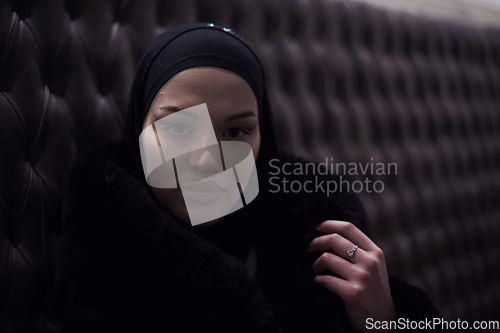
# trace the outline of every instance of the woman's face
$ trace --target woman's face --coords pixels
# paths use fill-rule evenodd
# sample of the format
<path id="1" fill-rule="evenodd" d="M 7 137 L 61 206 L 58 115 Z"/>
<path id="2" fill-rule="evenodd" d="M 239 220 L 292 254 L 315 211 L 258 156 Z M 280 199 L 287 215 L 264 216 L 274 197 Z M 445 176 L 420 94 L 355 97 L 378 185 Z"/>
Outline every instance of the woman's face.
<path id="1" fill-rule="evenodd" d="M 231 71 L 216 67 L 203 66 L 190 68 L 177 73 L 164 84 L 155 97 L 149 109 L 143 124 L 143 129 L 160 119 L 181 110 L 200 104 L 206 103 L 215 133 L 218 141 L 234 140 L 249 143 L 256 159 L 260 146 L 260 137 L 258 105 L 257 100 L 249 84 L 239 75 Z M 153 192 L 160 203 L 178 218 L 184 222 L 189 223 L 189 217 L 181 190 L 178 188 L 174 189 L 152 188 Z M 208 170 L 214 170 L 217 157 L 212 157 L 213 149 L 200 149 L 184 157 L 188 159 L 187 163 L 182 163 L 190 169 L 182 171 L 199 179 Z M 199 225 L 208 226 L 217 223 L 221 218 Z M 182 133 L 183 128 L 174 128 L 177 132 Z"/>

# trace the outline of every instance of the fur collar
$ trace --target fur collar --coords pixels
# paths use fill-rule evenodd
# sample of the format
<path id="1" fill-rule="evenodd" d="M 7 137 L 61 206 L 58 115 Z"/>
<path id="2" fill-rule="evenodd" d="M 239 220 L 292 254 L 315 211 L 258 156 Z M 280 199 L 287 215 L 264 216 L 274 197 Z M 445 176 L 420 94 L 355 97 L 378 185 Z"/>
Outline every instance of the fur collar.
<path id="1" fill-rule="evenodd" d="M 346 193 L 330 196 L 299 193 L 284 196 L 277 193 L 275 213 L 269 212 L 270 219 L 276 223 L 267 227 L 261 240 L 258 261 L 260 267 L 271 267 L 273 259 L 287 252 L 291 259 L 277 266 L 267 274 L 262 273 L 262 282 L 250 276 L 241 261 L 225 253 L 213 244 L 180 225 L 163 209 L 154 202 L 144 188 L 122 167 L 116 155 L 107 148 L 81 155 L 72 168 L 68 190 L 63 209 L 64 233 L 59 241 L 58 254 L 59 266 L 72 278 L 77 290 L 76 303 L 90 305 L 105 319 L 106 331 L 125 331 L 144 330 L 154 332 L 161 327 L 188 332 L 208 329 L 223 332 L 281 332 L 277 321 L 292 330 L 294 321 L 306 323 L 308 316 L 316 317 L 316 313 L 304 314 L 309 311 L 335 313 L 339 316 L 328 316 L 327 322 L 318 322 L 322 329 L 350 330 L 341 301 L 330 292 L 311 283 L 306 274 L 316 257 L 305 254 L 305 249 L 311 240 L 318 235 L 314 229 L 314 225 L 327 219 L 349 220 L 363 229 L 366 223 L 366 214 L 356 194 Z M 275 287 L 286 293 L 291 284 L 277 286 L 274 279 L 280 270 L 288 270 L 292 276 L 306 272 L 304 279 L 294 279 L 295 287 L 302 286 L 297 294 L 304 301 L 318 304 L 298 313 L 290 307 L 290 300 L 279 296 L 263 294 L 262 290 L 272 291 Z M 302 161 L 293 157 L 282 155 L 282 163 Z M 276 246 L 275 239 L 285 239 L 281 246 Z M 307 180 L 309 176 L 293 176 L 301 181 Z M 285 299 L 285 305 L 276 304 Z M 289 315 L 297 317 L 290 321 Z"/>

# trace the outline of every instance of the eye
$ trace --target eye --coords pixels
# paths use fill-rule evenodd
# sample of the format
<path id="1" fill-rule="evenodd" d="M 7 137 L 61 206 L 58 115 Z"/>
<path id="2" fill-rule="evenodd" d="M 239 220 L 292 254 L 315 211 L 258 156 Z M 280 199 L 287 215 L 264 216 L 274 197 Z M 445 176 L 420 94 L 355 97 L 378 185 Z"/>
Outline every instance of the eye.
<path id="1" fill-rule="evenodd" d="M 170 123 L 172 124 L 167 124 L 162 128 L 160 128 L 160 131 L 164 131 L 165 132 L 171 137 L 175 139 L 182 139 L 186 138 L 192 134 L 192 133 L 191 129 L 187 126 L 181 123 Z"/>
<path id="2" fill-rule="evenodd" d="M 249 133 L 239 128 L 229 128 L 223 135 L 234 139 L 241 138 L 247 135 Z"/>
<path id="3" fill-rule="evenodd" d="M 178 124 L 173 124 L 169 127 L 166 128 L 178 134 L 190 133 L 190 132 L 189 128 L 182 124 L 176 123 Z"/>

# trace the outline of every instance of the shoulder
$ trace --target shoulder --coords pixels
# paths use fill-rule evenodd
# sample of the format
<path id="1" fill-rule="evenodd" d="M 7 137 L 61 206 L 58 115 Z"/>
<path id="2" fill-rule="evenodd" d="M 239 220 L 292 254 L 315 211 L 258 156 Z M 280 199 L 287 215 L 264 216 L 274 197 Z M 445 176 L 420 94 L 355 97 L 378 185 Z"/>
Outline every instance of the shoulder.
<path id="1" fill-rule="evenodd" d="M 109 145 L 84 152 L 80 154 L 71 169 L 68 185 L 63 204 L 63 234 L 58 243 L 58 256 L 59 264 L 66 270 L 81 269 L 91 257 L 104 260 L 120 247 L 128 248 L 121 240 L 129 237 L 133 229 L 141 226 L 140 221 L 149 220 L 152 226 L 159 227 L 156 215 L 161 214 L 153 201 L 149 199 L 144 187 L 122 167 L 123 148 L 118 145 Z M 96 255 L 99 251 L 103 255 Z"/>
<path id="2" fill-rule="evenodd" d="M 311 241 L 322 234 L 315 229 L 316 224 L 329 220 L 340 220 L 350 222 L 363 231 L 367 223 L 367 216 L 363 205 L 357 194 L 347 190 L 347 185 L 336 191 L 327 193 L 325 183 L 329 181 L 341 181 L 337 175 L 300 171 L 300 166 L 304 167 L 308 163 L 310 168 L 314 167 L 317 171 L 317 164 L 289 154 L 281 154 L 277 159 L 270 161 L 270 174 L 262 177 L 259 173 L 259 181 L 273 181 L 279 184 L 281 188 L 270 186 L 269 191 L 261 194 L 267 206 L 265 232 L 260 235 L 260 255 L 258 259 L 262 267 L 259 272 L 261 281 L 269 293 L 273 293 L 283 285 L 283 281 L 275 281 L 275 276 L 280 276 L 279 272 L 288 271 L 292 276 L 312 278 L 311 265 L 321 253 L 309 254 L 306 250 Z M 289 186 L 292 182 L 296 183 L 295 187 Z M 323 183 L 323 189 L 319 186 Z"/>
<path id="3" fill-rule="evenodd" d="M 290 211 L 292 215 L 307 219 L 313 219 L 316 223 L 334 219 L 348 221 L 354 224 L 363 231 L 366 229 L 367 219 L 366 212 L 358 194 L 349 190 L 348 181 L 335 174 L 330 173 L 325 166 L 288 153 L 281 153 L 276 159 L 269 161 L 268 174 L 263 177 L 269 184 L 266 195 L 274 202 L 282 208 Z"/>
<path id="4" fill-rule="evenodd" d="M 82 154 L 72 168 L 63 217 L 64 231 L 58 243 L 57 260 L 59 267 L 70 277 L 80 295 L 84 295 L 83 303 L 88 302 L 102 309 L 106 318 L 115 318 L 114 324 L 124 328 L 127 324 L 140 326 L 146 323 L 175 329 L 184 325 L 199 331 L 205 323 L 209 327 L 237 331 L 237 327 L 252 327 L 249 331 L 258 327 L 274 327 L 272 312 L 263 298 L 256 279 L 248 275 L 243 263 L 224 252 L 177 221 L 166 211 L 153 201 L 142 184 L 123 168 L 114 152 L 107 148 Z M 193 311 L 200 314 L 199 322 L 189 322 L 189 315 Z M 164 315 L 169 311 L 169 323 L 164 322 Z M 222 317 L 227 314 L 233 319 L 224 321 Z M 155 318 L 150 317 L 152 313 L 159 313 Z"/>

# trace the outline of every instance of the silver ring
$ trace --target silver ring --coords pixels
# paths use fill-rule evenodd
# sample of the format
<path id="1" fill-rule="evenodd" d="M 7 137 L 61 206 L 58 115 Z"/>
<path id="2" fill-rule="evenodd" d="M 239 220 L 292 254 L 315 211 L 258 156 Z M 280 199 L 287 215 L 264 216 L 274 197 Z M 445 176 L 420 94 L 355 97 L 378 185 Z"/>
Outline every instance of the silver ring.
<path id="1" fill-rule="evenodd" d="M 350 259 L 354 254 L 357 249 L 358 249 L 358 245 L 355 245 L 352 250 L 348 250 L 347 253 Z"/>

